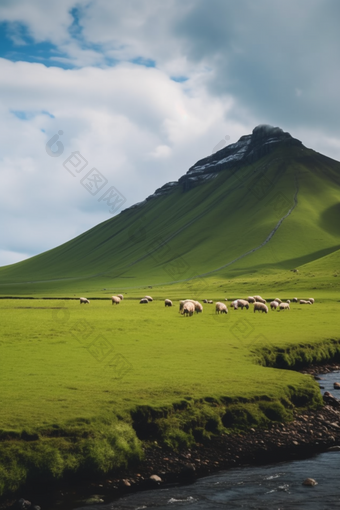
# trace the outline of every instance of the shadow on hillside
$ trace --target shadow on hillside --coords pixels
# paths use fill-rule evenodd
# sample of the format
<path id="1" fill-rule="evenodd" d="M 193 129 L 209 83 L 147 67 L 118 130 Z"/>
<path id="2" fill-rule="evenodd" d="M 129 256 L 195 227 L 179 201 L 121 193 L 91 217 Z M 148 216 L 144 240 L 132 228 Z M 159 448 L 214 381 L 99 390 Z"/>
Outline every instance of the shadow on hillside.
<path id="1" fill-rule="evenodd" d="M 240 267 L 240 268 L 235 267 L 234 270 L 231 265 L 230 271 L 237 273 L 241 272 L 243 274 L 252 273 L 255 271 L 260 271 L 263 269 L 284 269 L 291 270 L 311 262 L 315 261 L 340 249 L 340 244 L 335 246 L 321 250 L 319 250 L 304 256 L 290 259 L 274 263 L 267 263 L 250 266 L 246 269 Z"/>
<path id="2" fill-rule="evenodd" d="M 340 202 L 328 208 L 325 212 L 320 216 L 319 226 L 320 225 L 322 229 L 329 233 L 340 237 Z"/>

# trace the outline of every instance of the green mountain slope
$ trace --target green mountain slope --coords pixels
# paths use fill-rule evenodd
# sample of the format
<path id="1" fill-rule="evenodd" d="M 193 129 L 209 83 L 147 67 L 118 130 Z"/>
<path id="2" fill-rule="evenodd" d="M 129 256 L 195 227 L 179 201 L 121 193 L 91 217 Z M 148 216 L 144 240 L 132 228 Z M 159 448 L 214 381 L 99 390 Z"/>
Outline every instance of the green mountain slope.
<path id="1" fill-rule="evenodd" d="M 165 188 L 143 203 L 127 210 L 72 240 L 54 249 L 13 265 L 0 268 L 0 294 L 44 294 L 65 292 L 74 295 L 83 290 L 98 292 L 103 288 L 126 288 L 171 283 L 201 276 L 207 277 L 228 278 L 250 274 L 274 273 L 315 264 L 320 273 L 335 265 L 340 249 L 340 163 L 308 149 L 285 133 L 273 140 L 277 128 L 255 140 L 256 128 L 251 135 L 241 138 L 239 142 L 198 163 L 177 183 Z"/>

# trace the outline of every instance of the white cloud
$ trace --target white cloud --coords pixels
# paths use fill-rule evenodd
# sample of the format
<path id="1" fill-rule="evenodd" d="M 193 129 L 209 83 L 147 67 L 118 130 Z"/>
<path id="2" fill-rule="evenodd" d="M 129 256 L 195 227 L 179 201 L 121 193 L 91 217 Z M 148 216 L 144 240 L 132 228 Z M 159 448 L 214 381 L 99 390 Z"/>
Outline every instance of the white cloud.
<path id="1" fill-rule="evenodd" d="M 7 232 L 2 236 L 3 249 L 10 252 L 35 254 L 60 244 L 110 217 L 107 204 L 98 201 L 99 194 L 94 197 L 80 183 L 81 176 L 73 176 L 63 167 L 63 163 L 72 152 L 77 151 L 89 162 L 86 171 L 96 167 L 108 180 L 107 187 L 115 186 L 127 200 L 125 207 L 142 200 L 165 182 L 179 178 L 197 160 L 205 155 L 226 130 L 224 116 L 228 108 L 217 100 L 211 101 L 203 93 L 190 96 L 184 92 L 184 84 L 174 82 L 160 70 L 129 64 L 121 64 L 113 68 L 88 68 L 69 70 L 22 62 L 13 63 L 2 59 L 0 63 L 0 91 L 3 102 L 1 109 L 0 128 L 4 142 L 0 166 L 0 177 L 3 184 L 0 190 L 1 211 L 7 218 Z M 47 142 L 61 130 L 59 140 L 64 146 L 64 153 L 58 157 L 49 157 L 45 148 Z M 21 119 L 14 112 L 22 112 Z"/>

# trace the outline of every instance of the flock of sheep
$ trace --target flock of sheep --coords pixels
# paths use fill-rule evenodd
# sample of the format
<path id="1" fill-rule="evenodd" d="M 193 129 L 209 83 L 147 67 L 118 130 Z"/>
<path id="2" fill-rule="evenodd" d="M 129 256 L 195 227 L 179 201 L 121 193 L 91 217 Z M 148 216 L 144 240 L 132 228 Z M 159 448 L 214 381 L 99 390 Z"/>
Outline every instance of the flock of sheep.
<path id="1" fill-rule="evenodd" d="M 243 308 L 249 309 L 250 304 L 253 304 L 253 308 L 254 312 L 258 311 L 264 313 L 268 313 L 268 307 L 265 299 L 258 295 L 256 296 L 250 296 L 246 299 L 237 299 L 231 302 L 230 306 L 236 310 L 239 308 L 243 310 Z M 188 299 L 186 300 L 181 300 L 179 306 L 179 311 L 182 315 L 191 316 L 195 313 L 203 313 L 203 305 L 197 301 Z M 268 304 L 272 310 L 290 310 L 290 299 L 283 303 L 280 298 L 276 298 Z M 215 302 L 215 308 L 216 314 L 228 314 L 228 309 L 225 303 L 219 302 Z M 295 297 L 292 302 L 303 304 L 314 304 L 314 298 L 309 298 L 308 300 L 302 299 L 299 300 Z M 112 305 L 121 303 L 119 302 L 123 300 L 123 294 L 118 294 L 111 297 Z M 140 304 L 146 304 L 153 301 L 152 296 L 146 296 L 140 300 Z M 80 304 L 89 304 L 90 302 L 86 297 L 80 297 Z M 173 307 L 173 302 L 169 299 L 165 299 L 165 307 Z M 202 303 L 213 304 L 213 301 L 204 299 Z M 225 301 L 228 301 L 226 297 Z"/>

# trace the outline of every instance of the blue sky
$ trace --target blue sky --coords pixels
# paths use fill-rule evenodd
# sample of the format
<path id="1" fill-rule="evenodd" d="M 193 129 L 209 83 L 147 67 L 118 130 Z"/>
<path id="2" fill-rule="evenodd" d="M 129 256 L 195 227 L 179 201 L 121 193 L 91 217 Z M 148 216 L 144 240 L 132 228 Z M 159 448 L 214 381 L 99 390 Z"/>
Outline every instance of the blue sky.
<path id="1" fill-rule="evenodd" d="M 110 212 L 102 196 L 105 190 L 114 189 L 123 208 L 143 200 L 166 182 L 178 179 L 198 160 L 210 154 L 213 148 L 223 140 L 233 143 L 257 125 L 265 123 L 280 127 L 302 141 L 305 145 L 340 161 L 339 89 L 340 73 L 338 62 L 340 39 L 338 25 L 340 5 L 336 0 L 287 0 L 284 4 L 278 0 L 184 0 L 77 0 L 46 1 L 42 0 L 3 0 L 0 4 L 0 128 L 1 132 L 0 169 L 2 184 L 0 188 L 1 228 L 0 265 L 13 263 L 61 244 L 119 212 Z M 64 161 L 76 152 L 88 171 L 106 185 L 95 194 L 87 188 L 80 172 L 71 173 Z M 55 139 L 50 151 L 47 145 Z"/>

